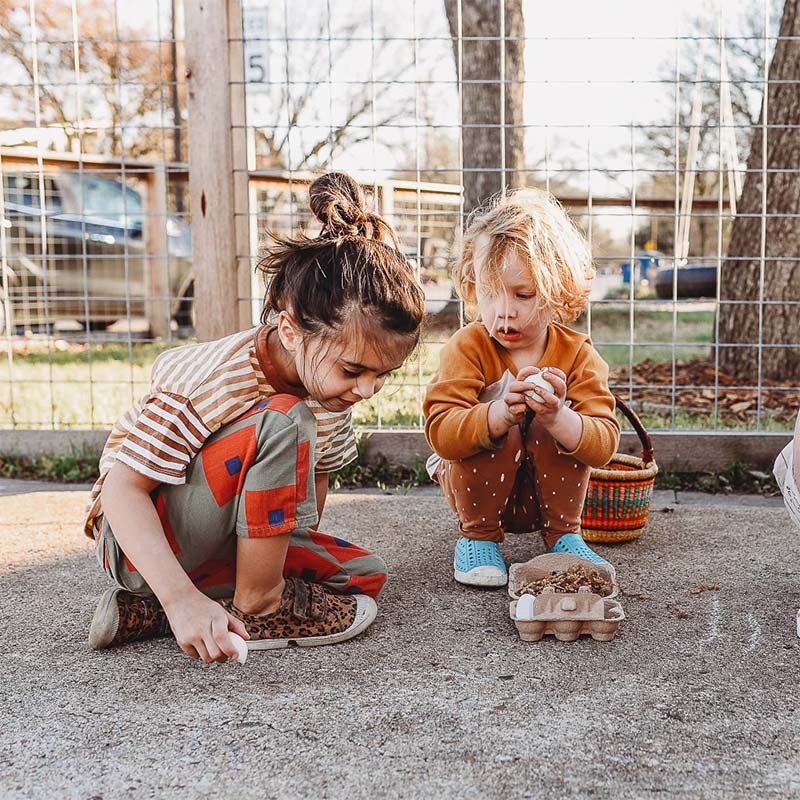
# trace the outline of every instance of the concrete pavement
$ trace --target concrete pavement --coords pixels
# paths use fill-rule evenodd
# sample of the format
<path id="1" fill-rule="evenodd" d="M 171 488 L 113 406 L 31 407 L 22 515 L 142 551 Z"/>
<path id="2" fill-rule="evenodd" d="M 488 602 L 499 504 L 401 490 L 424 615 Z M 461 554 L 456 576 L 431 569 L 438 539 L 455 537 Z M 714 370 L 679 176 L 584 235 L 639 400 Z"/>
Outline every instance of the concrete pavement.
<path id="1" fill-rule="evenodd" d="M 450 578 L 454 520 L 435 490 L 396 495 L 365 492 L 332 494 L 322 529 L 370 546 L 386 557 L 392 571 L 378 619 L 366 636 L 336 647 L 251 654 L 246 665 L 203 666 L 186 658 L 170 639 L 98 653 L 88 650 L 86 635 L 95 600 L 107 583 L 78 527 L 86 491 L 0 481 L 0 653 L 4 657 L 0 709 L 0 798 L 321 798 L 786 797 L 800 793 L 800 645 L 793 617 L 800 603 L 800 583 L 795 562 L 798 541 L 779 500 L 715 498 L 658 493 L 650 527 L 638 542 L 603 549 L 618 569 L 627 617 L 615 642 L 521 643 L 508 617 L 505 594 L 458 587 Z M 532 537 L 512 536 L 503 547 L 508 561 L 525 560 L 542 549 Z M 691 593 L 702 585 L 718 585 L 720 590 Z"/>

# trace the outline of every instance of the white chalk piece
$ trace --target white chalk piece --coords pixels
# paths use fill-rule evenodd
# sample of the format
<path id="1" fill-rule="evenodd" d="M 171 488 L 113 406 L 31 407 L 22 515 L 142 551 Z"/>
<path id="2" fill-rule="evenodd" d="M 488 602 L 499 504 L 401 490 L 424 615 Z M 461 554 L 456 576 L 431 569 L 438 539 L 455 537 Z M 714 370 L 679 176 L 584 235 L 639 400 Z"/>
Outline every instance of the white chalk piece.
<path id="1" fill-rule="evenodd" d="M 531 621 L 534 619 L 534 596 L 530 594 L 523 594 L 517 602 L 516 611 L 516 620 Z"/>
<path id="2" fill-rule="evenodd" d="M 555 395 L 555 390 L 551 383 L 545 380 L 543 371 L 529 376 L 524 381 L 532 384 L 541 388 L 545 391 Z M 544 399 L 542 398 L 533 391 L 530 391 L 525 394 L 540 403 L 544 403 Z"/>
<path id="3" fill-rule="evenodd" d="M 231 641 L 237 649 L 237 656 L 236 660 L 243 665 L 247 661 L 248 650 L 246 642 L 241 636 L 230 630 L 229 634 Z"/>

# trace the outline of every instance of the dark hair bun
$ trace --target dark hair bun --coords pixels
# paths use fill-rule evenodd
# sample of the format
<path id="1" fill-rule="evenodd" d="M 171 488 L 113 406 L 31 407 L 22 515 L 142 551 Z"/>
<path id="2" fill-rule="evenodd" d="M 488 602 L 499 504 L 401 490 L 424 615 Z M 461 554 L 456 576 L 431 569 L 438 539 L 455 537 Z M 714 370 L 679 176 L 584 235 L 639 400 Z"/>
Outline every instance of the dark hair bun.
<path id="1" fill-rule="evenodd" d="M 348 175 L 340 172 L 330 172 L 319 177 L 311 185 L 309 191 L 310 208 L 322 224 L 320 239 L 334 240 L 350 236 L 360 237 L 391 243 L 394 247 L 399 248 L 399 243 L 393 230 L 380 215 L 367 208 L 364 192 L 360 184 Z"/>
<path id="2" fill-rule="evenodd" d="M 367 206 L 361 185 L 346 174 L 332 171 L 316 179 L 309 187 L 310 209 L 322 224 L 322 231 L 313 239 L 302 231 L 295 237 L 270 234 L 270 242 L 258 266 L 266 281 L 267 291 L 261 320 L 268 325 L 272 314 L 289 309 L 301 331 L 308 336 L 353 335 L 345 326 L 357 309 L 361 314 L 366 336 L 371 337 L 387 332 L 407 337 L 409 343 L 418 341 L 420 327 L 425 311 L 424 293 L 411 265 L 402 252 L 392 227 Z"/>
<path id="3" fill-rule="evenodd" d="M 316 179 L 311 185 L 309 191 L 310 209 L 323 225 L 324 232 L 335 237 L 346 235 L 364 235 L 369 219 L 369 213 L 366 207 L 365 195 L 360 185 L 347 174 L 339 172 L 330 172 Z"/>

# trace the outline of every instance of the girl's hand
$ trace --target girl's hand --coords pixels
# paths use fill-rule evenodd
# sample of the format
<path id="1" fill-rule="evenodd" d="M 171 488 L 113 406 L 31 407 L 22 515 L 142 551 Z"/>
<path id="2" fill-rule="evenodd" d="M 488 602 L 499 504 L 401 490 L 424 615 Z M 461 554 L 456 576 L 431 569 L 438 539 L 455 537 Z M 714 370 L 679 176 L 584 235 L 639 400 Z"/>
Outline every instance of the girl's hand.
<path id="1" fill-rule="evenodd" d="M 530 374 L 541 372 L 544 379 L 553 387 L 554 394 L 535 385 L 525 384 L 528 391 L 533 391 L 542 402 L 529 399 L 536 413 L 536 419 L 567 452 L 572 452 L 579 446 L 583 432 L 583 417 L 565 405 L 567 386 L 565 373 L 558 368 L 551 367 L 540 370 L 536 368 L 526 368 L 520 371 L 519 376 L 523 378 Z"/>
<path id="2" fill-rule="evenodd" d="M 499 440 L 515 425 L 524 419 L 525 411 L 520 412 L 520 402 L 515 402 L 511 394 L 507 394 L 503 398 L 492 401 L 489 405 L 488 416 L 488 424 L 490 436 L 493 440 Z"/>
<path id="3" fill-rule="evenodd" d="M 250 638 L 242 622 L 229 614 L 220 604 L 194 589 L 189 596 L 164 605 L 171 628 L 180 647 L 189 656 L 207 663 L 226 661 L 230 658 L 236 658 L 238 653 L 228 634 L 229 630 L 238 634 L 245 640 Z"/>
<path id="4" fill-rule="evenodd" d="M 490 405 L 488 418 L 490 434 L 493 439 L 498 439 L 505 435 L 513 426 L 523 422 L 529 409 L 537 410 L 538 403 L 525 394 L 532 389 L 531 384 L 524 383 L 524 378 L 539 371 L 537 367 L 526 367 L 521 370 L 517 376 L 516 380 L 510 383 L 506 394 L 500 399 L 493 401 Z"/>
<path id="5" fill-rule="evenodd" d="M 517 380 L 523 380 L 530 375 L 541 372 L 542 377 L 555 389 L 553 394 L 536 385 L 526 384 L 528 391 L 533 391 L 542 402 L 538 402 L 530 398 L 526 398 L 536 413 L 538 421 L 547 429 L 555 425 L 565 404 L 567 391 L 566 376 L 564 372 L 558 368 L 552 367 L 547 367 L 541 370 L 535 367 L 527 367 L 520 371 Z"/>

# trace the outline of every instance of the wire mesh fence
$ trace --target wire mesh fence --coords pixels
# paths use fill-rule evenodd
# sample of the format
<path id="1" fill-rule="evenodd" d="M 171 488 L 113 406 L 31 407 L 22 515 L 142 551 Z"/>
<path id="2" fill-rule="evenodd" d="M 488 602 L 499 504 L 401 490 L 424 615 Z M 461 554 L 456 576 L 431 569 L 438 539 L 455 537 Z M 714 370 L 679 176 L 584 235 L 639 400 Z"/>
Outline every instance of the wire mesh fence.
<path id="1" fill-rule="evenodd" d="M 251 274 L 266 232 L 310 229 L 306 184 L 321 169 L 344 169 L 361 180 L 373 204 L 394 226 L 426 289 L 429 310 L 424 346 L 382 393 L 353 411 L 362 426 L 420 428 L 425 385 L 435 371 L 440 346 L 466 318 L 448 277 L 466 215 L 493 191 L 524 185 L 546 188 L 558 197 L 591 242 L 597 272 L 589 308 L 577 322 L 610 364 L 613 388 L 631 400 L 653 430 L 785 431 L 800 402 L 800 241 L 793 232 L 800 209 L 795 186 L 800 115 L 797 3 L 760 0 L 682 4 L 615 2 L 612 10 L 587 2 L 548 8 L 518 0 L 453 0 L 399 4 L 376 0 L 347 3 L 242 0 L 227 39 L 237 63 L 229 84 L 242 91 L 242 108 L 230 110 L 229 129 L 245 143 L 246 204 L 234 212 L 246 220 L 249 235 L 236 251 L 241 270 Z M 4 40 L 0 153 L 2 232 L 2 323 L 6 356 L 0 371 L 0 428 L 108 427 L 146 387 L 149 367 L 158 352 L 194 337 L 197 252 L 193 253 L 187 144 L 189 126 L 184 21 L 192 1 L 15 0 L 0 11 Z M 253 279 L 248 300 L 256 321 L 261 289 Z"/>
<path id="2" fill-rule="evenodd" d="M 0 211 L 2 215 L 0 314 L 5 354 L 0 372 L 0 426 L 22 428 L 105 427 L 146 387 L 146 363 L 154 350 L 176 342 L 190 318 L 185 300 L 192 267 L 191 227 L 187 204 L 183 107 L 182 44 L 175 7 L 167 0 L 147 0 L 139 4 L 116 2 L 34 2 L 11 0 L 0 5 L 0 28 L 3 37 L 0 146 Z"/>

